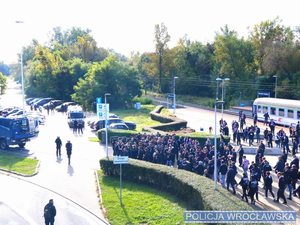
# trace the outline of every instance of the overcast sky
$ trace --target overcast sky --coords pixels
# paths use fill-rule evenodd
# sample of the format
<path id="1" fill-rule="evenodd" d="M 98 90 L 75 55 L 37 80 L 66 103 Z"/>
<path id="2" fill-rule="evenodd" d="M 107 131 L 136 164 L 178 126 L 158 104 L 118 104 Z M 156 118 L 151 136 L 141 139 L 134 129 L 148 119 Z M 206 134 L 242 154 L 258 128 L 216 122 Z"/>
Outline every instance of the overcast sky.
<path id="1" fill-rule="evenodd" d="M 185 35 L 190 39 L 200 41 L 204 43 L 213 41 L 216 33 L 226 24 L 232 29 L 236 30 L 241 36 L 248 36 L 248 28 L 262 21 L 275 19 L 278 15 L 284 25 L 294 28 L 300 26 L 299 19 L 300 0 L 175 0 L 0 0 L 0 12 L 0 60 L 9 63 L 17 61 L 17 55 L 23 45 L 28 45 L 32 39 L 36 39 L 42 44 L 49 39 L 49 34 L 53 28 L 59 26 L 64 30 L 74 26 L 92 30 L 92 35 L 101 47 L 113 49 L 118 52 L 128 56 L 131 51 L 154 51 L 154 26 L 163 22 L 166 26 L 171 37 L 170 47 L 174 46 L 179 39 Z M 24 21 L 24 24 L 15 24 L 16 20 Z"/>

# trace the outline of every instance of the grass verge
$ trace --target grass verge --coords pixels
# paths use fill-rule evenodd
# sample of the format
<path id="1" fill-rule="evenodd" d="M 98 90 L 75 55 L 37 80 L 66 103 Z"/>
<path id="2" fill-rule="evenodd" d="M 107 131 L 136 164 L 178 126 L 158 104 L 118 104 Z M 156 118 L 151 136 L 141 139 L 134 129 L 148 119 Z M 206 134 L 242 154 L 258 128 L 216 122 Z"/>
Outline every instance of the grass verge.
<path id="1" fill-rule="evenodd" d="M 171 225 L 184 224 L 183 218 L 183 214 L 187 204 L 168 194 L 159 192 L 155 189 L 151 188 L 147 186 L 125 181 L 123 181 L 122 198 L 123 205 L 121 207 L 119 196 L 120 192 L 119 185 L 119 178 L 104 175 L 102 171 L 98 171 L 98 175 L 101 188 L 103 203 L 106 210 L 108 221 L 113 225 L 125 224 L 128 225 L 138 225 L 142 224 L 147 225 Z"/>
<path id="2" fill-rule="evenodd" d="M 111 113 L 114 113 L 124 120 L 125 121 L 129 121 L 133 122 L 137 124 L 136 131 L 141 132 L 143 127 L 147 127 L 157 125 L 161 124 L 160 123 L 160 122 L 152 120 L 150 116 L 150 112 L 157 106 L 153 105 L 142 105 L 142 108 L 139 110 L 133 109 L 119 110 L 115 110 Z"/>
<path id="3" fill-rule="evenodd" d="M 39 160 L 23 157 L 15 156 L 11 154 L 0 151 L 0 168 L 7 171 L 16 173 L 28 176 L 33 175 L 35 174 L 38 164 Z"/>
<path id="4" fill-rule="evenodd" d="M 100 140 L 99 141 L 98 137 L 88 137 L 88 140 L 91 142 L 99 142 Z"/>

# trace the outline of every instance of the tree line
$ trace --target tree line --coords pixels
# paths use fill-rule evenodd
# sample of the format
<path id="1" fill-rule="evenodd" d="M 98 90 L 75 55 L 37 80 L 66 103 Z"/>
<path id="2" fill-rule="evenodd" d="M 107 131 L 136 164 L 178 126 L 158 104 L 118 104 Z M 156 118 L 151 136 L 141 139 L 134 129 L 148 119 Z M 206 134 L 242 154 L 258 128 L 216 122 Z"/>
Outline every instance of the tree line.
<path id="1" fill-rule="evenodd" d="M 134 97 L 140 96 L 143 90 L 164 93 L 172 92 L 174 77 L 178 77 L 176 81 L 176 93 L 185 95 L 215 97 L 217 85 L 226 87 L 226 102 L 238 99 L 242 95 L 244 99 L 254 99 L 259 91 L 269 92 L 273 97 L 275 88 L 275 82 L 277 82 L 277 97 L 296 99 L 300 98 L 300 91 L 297 87 L 300 83 L 300 27 L 293 30 L 289 26 L 284 26 L 279 18 L 268 20 L 255 25 L 249 31 L 249 37 L 239 37 L 238 33 L 227 26 L 222 27 L 215 37 L 212 43 L 202 43 L 198 41 L 192 41 L 186 36 L 180 39 L 173 48 L 168 47 L 171 38 L 164 23 L 155 25 L 154 34 L 154 52 L 134 53 L 128 58 L 111 50 L 99 47 L 88 29 L 74 28 L 64 31 L 57 27 L 53 29 L 51 37 L 47 44 L 40 44 L 35 40 L 23 49 L 23 54 L 25 73 L 25 88 L 27 96 L 47 97 L 49 96 L 64 100 L 74 100 L 81 104 L 87 109 L 94 109 L 95 98 L 103 96 L 107 93 L 111 93 L 109 101 L 113 107 L 123 107 L 129 105 Z M 19 65 L 11 65 L 10 69 L 15 74 L 19 74 Z M 215 81 L 218 77 L 223 78 L 230 78 L 230 80 L 219 84 Z"/>

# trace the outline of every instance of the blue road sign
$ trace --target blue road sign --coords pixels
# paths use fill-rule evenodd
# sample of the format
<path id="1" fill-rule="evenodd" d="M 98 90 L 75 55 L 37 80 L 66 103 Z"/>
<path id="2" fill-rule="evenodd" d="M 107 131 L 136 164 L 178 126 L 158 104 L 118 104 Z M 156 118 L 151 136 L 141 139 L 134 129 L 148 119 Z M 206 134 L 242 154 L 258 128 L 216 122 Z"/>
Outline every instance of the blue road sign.
<path id="1" fill-rule="evenodd" d="M 96 100 L 97 105 L 98 103 L 102 103 L 102 98 L 101 97 L 97 97 Z"/>

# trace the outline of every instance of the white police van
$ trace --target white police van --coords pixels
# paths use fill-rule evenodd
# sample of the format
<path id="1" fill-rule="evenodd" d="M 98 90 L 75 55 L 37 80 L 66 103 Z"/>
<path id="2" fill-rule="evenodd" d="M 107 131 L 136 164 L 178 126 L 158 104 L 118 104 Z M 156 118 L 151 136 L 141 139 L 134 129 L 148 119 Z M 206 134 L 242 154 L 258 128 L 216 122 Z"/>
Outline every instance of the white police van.
<path id="1" fill-rule="evenodd" d="M 73 128 L 75 123 L 79 124 L 83 124 L 82 125 L 83 128 L 85 124 L 84 118 L 85 120 L 85 115 L 83 110 L 81 106 L 75 105 L 77 106 L 70 106 L 69 105 L 67 114 L 68 118 L 68 124 L 70 128 Z"/>

